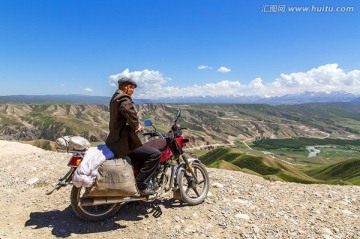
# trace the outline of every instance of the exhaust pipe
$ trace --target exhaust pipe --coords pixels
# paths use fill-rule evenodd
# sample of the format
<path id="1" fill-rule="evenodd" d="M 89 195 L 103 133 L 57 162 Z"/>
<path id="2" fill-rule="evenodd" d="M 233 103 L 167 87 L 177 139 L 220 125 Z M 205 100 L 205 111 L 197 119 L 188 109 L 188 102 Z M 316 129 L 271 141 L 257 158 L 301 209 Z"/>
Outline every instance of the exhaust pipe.
<path id="1" fill-rule="evenodd" d="M 150 198 L 145 197 L 141 197 L 140 196 L 136 197 L 103 197 L 85 198 L 81 198 L 79 202 L 79 206 L 92 206 L 108 204 L 123 203 L 125 203 L 135 201 L 145 201 L 149 199 Z"/>

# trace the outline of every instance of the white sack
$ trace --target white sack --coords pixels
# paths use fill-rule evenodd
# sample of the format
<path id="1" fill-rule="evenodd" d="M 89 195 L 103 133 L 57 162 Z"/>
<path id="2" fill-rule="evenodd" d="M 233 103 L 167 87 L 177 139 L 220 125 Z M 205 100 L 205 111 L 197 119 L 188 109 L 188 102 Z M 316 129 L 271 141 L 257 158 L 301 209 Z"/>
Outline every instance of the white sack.
<path id="1" fill-rule="evenodd" d="M 103 163 L 108 159 L 114 158 L 113 152 L 105 145 L 99 145 L 96 147 L 90 147 L 86 152 L 82 161 L 77 169 L 75 170 L 72 181 L 75 186 L 79 188 L 80 187 L 91 187 L 95 182 L 99 166 Z"/>

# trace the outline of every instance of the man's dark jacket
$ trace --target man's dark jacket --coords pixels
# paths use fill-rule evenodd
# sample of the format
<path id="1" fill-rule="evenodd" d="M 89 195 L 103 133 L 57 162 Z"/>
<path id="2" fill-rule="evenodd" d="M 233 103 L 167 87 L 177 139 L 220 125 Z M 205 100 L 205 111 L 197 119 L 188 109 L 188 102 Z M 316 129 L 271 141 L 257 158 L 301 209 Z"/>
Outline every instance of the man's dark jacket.
<path id="1" fill-rule="evenodd" d="M 141 146 L 142 144 L 135 131 L 139 125 L 139 121 L 137 115 L 131 96 L 128 95 L 121 90 L 117 90 L 113 96 L 110 102 L 110 117 L 109 128 L 110 132 L 106 140 L 106 144 L 108 148 L 112 151 L 117 158 L 122 157 L 126 155 L 136 148 Z"/>

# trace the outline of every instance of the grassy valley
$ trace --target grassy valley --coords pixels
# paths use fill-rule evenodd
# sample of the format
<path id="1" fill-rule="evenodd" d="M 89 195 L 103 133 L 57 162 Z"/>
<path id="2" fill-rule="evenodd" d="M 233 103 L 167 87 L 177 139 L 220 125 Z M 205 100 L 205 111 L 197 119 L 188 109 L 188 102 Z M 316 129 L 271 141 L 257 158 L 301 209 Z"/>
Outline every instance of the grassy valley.
<path id="1" fill-rule="evenodd" d="M 309 184 L 313 183 L 332 184 L 349 184 L 360 185 L 360 159 L 353 159 L 347 160 L 334 164 L 326 166 L 317 167 L 310 170 L 305 170 L 281 161 L 263 156 L 257 156 L 238 152 L 234 149 L 224 148 L 218 148 L 200 156 L 200 160 L 206 165 L 210 167 L 238 171 L 259 175 L 270 180 L 294 182 Z"/>
<path id="2" fill-rule="evenodd" d="M 299 167 L 304 166 L 308 167 L 313 166 L 334 164 L 349 159 L 360 158 L 360 140 L 340 139 L 327 138 L 323 139 L 315 138 L 288 138 L 286 139 L 264 139 L 253 141 L 251 145 L 252 149 L 261 153 L 266 154 L 270 157 L 275 157 L 281 160 L 297 166 Z"/>
<path id="3" fill-rule="evenodd" d="M 203 163 L 211 167 L 232 170 L 236 170 L 254 174 L 261 175 L 267 179 L 274 180 L 289 181 L 303 183 L 319 183 L 320 181 L 308 175 L 294 167 L 290 165 L 283 163 L 279 162 L 269 158 L 236 152 L 236 150 L 227 148 L 220 148 L 209 152 L 200 157 Z M 236 165 L 235 169 L 232 165 Z"/>
<path id="4" fill-rule="evenodd" d="M 208 152 L 199 156 L 203 163 L 211 167 L 232 170 L 255 173 L 260 175 L 267 179 L 304 183 L 348 184 L 360 185 L 360 140 L 354 140 L 332 139 L 304 138 L 292 138 L 288 139 L 264 139 L 252 142 L 250 150 L 238 141 L 238 148 L 219 148 Z M 307 147 L 313 145 L 321 150 L 315 155 L 310 156 Z"/>

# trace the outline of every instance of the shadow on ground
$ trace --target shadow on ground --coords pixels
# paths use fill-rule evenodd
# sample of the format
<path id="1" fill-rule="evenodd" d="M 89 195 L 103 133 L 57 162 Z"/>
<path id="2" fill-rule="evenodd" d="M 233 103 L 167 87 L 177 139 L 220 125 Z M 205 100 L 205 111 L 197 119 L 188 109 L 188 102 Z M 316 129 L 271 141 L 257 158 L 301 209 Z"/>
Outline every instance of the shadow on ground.
<path id="1" fill-rule="evenodd" d="M 122 206 L 117 214 L 113 218 L 97 222 L 87 222 L 77 217 L 70 206 L 61 211 L 57 210 L 44 212 L 34 212 L 30 213 L 30 219 L 26 221 L 25 226 L 33 228 L 34 230 L 44 228 L 52 228 L 52 234 L 57 237 L 64 238 L 68 237 L 72 234 L 83 234 L 96 233 L 116 230 L 126 228 L 126 226 L 120 224 L 124 221 L 140 221 L 151 216 L 157 218 L 163 216 L 162 208 L 169 209 L 177 207 L 181 207 L 184 205 L 173 199 L 168 200 L 156 200 L 152 202 L 136 202 L 128 203 Z"/>

